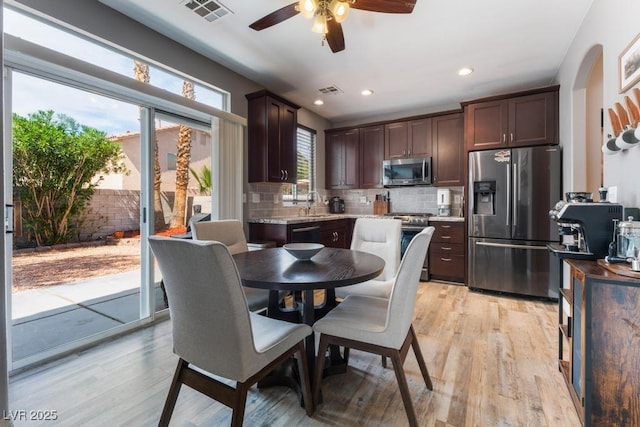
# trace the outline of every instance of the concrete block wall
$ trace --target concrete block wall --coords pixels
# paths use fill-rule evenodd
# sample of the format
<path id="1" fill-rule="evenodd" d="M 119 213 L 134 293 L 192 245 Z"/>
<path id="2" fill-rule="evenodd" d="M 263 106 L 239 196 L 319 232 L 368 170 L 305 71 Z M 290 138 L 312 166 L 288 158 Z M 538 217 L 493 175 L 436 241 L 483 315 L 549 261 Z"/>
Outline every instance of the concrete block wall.
<path id="1" fill-rule="evenodd" d="M 123 190 L 97 189 L 88 206 L 87 212 L 80 227 L 80 234 L 82 240 L 109 235 L 117 231 L 139 230 L 140 217 L 140 192 L 136 190 Z"/>

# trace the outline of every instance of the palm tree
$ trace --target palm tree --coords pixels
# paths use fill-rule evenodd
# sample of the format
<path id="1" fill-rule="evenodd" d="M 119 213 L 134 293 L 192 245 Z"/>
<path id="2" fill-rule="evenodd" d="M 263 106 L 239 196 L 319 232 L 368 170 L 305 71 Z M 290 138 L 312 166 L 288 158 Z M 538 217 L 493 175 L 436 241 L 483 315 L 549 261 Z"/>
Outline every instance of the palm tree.
<path id="1" fill-rule="evenodd" d="M 204 165 L 199 173 L 194 169 L 190 167 L 190 172 L 198 184 L 199 189 L 199 193 L 206 196 L 211 195 L 211 190 L 212 186 L 211 182 L 211 170 L 209 166 Z"/>
<path id="2" fill-rule="evenodd" d="M 171 227 L 180 227 L 185 225 L 185 221 L 187 194 L 187 189 L 189 182 L 189 168 L 191 157 L 191 150 L 192 128 L 180 124 L 178 137 L 176 159 L 176 180 L 175 197 L 172 216 Z M 194 86 L 192 82 L 185 80 L 183 82 L 182 95 L 189 100 L 195 100 L 195 95 Z"/>
<path id="3" fill-rule="evenodd" d="M 156 138 L 154 136 L 153 147 L 154 175 L 154 211 L 155 225 L 156 229 L 164 227 L 164 216 L 161 197 L 161 173 L 158 152 L 158 143 Z M 150 82 L 149 65 L 136 60 L 134 62 L 134 71 L 136 80 L 146 83 Z"/>

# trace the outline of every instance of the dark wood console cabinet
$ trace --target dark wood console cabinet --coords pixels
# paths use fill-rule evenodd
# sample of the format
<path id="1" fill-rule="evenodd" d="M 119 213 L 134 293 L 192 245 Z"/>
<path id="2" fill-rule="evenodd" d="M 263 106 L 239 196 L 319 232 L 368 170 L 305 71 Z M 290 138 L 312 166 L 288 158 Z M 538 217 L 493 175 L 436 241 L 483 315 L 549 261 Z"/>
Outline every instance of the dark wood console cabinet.
<path id="1" fill-rule="evenodd" d="M 568 286 L 560 289 L 559 310 L 559 368 L 562 373 L 579 416 L 585 426 L 640 426 L 640 280 L 613 274 L 593 261 L 573 260 L 564 260 L 570 267 Z"/>
<path id="2" fill-rule="evenodd" d="M 299 107 L 274 94 L 267 91 L 261 91 L 245 95 L 248 101 L 248 182 L 272 182 L 297 183 L 297 111 Z"/>
<path id="3" fill-rule="evenodd" d="M 465 118 L 465 147 L 467 151 L 523 146 L 558 144 L 559 140 L 559 104 L 558 86 L 553 87 L 482 99 L 463 103 Z"/>

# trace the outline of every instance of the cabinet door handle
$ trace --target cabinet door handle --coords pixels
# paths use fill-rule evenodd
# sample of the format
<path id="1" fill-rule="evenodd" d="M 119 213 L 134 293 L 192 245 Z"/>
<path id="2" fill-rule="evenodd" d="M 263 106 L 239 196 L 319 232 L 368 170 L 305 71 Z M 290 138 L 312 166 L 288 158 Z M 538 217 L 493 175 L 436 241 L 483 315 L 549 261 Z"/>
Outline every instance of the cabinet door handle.
<path id="1" fill-rule="evenodd" d="M 441 247 L 441 249 L 446 251 L 450 251 L 453 249 L 450 247 Z"/>
<path id="2" fill-rule="evenodd" d="M 512 131 L 510 134 L 510 142 L 512 142 L 513 144 L 514 139 L 514 135 Z"/>
<path id="3" fill-rule="evenodd" d="M 451 236 L 441 236 L 442 239 L 451 239 Z"/>
<path id="4" fill-rule="evenodd" d="M 448 258 L 441 258 L 440 257 L 441 261 L 448 262 L 452 261 L 452 259 Z"/>
<path id="5" fill-rule="evenodd" d="M 280 179 L 283 180 L 284 178 L 284 170 L 280 170 Z"/>
<path id="6" fill-rule="evenodd" d="M 441 225 L 441 228 L 447 228 L 447 229 L 452 227 L 450 226 L 452 225 Z"/>
<path id="7" fill-rule="evenodd" d="M 288 170 L 283 171 L 285 172 L 285 180 L 288 180 Z"/>
<path id="8" fill-rule="evenodd" d="M 506 135 L 507 134 L 503 133 L 502 138 L 502 143 L 504 144 L 506 141 Z"/>

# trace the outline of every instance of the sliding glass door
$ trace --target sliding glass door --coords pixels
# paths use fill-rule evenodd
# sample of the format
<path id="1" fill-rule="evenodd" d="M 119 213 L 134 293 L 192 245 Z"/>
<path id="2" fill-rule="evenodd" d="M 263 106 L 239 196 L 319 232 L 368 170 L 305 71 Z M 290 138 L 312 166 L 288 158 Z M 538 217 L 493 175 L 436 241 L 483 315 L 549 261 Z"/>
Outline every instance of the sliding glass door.
<path id="1" fill-rule="evenodd" d="M 12 222 L 6 250 L 10 257 L 7 261 L 6 283 L 11 284 L 10 313 L 10 354 L 13 367 L 20 366 L 108 334 L 115 329 L 140 321 L 149 316 L 148 303 L 141 302 L 141 295 L 153 294 L 142 290 L 141 256 L 144 246 L 141 242 L 142 176 L 140 170 L 149 166 L 140 164 L 141 143 L 140 110 L 138 106 L 18 72 L 9 71 L 7 106 L 5 119 L 7 134 L 6 161 L 5 194 L 13 196 L 6 203 L 12 206 Z"/>

